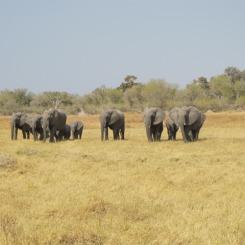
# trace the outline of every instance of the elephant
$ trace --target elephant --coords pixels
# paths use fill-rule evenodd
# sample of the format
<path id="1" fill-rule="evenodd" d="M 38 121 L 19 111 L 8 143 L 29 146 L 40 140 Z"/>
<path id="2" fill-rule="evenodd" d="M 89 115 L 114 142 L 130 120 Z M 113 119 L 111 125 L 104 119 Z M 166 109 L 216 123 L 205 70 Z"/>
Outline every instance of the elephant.
<path id="1" fill-rule="evenodd" d="M 125 118 L 124 114 L 120 111 L 115 109 L 110 109 L 101 113 L 100 117 L 101 129 L 101 140 L 109 140 L 108 133 L 108 127 L 113 130 L 113 136 L 114 140 L 119 140 L 121 135 L 121 140 L 124 140 L 125 126 Z"/>
<path id="2" fill-rule="evenodd" d="M 46 131 L 47 129 L 50 135 L 49 142 L 53 142 L 55 141 L 54 139 L 56 135 L 56 132 L 63 129 L 65 127 L 66 123 L 67 116 L 66 115 L 63 111 L 56 109 L 49 109 L 49 110 L 44 112 L 43 115 L 42 126 L 44 135 L 43 140 L 44 141 L 46 141 L 47 134 Z"/>
<path id="3" fill-rule="evenodd" d="M 171 118 L 174 122 L 180 128 L 184 142 L 187 142 L 194 141 L 198 140 L 199 132 L 206 118 L 206 116 L 194 106 L 186 106 L 179 108 L 175 108 L 176 112 L 171 114 Z"/>
<path id="4" fill-rule="evenodd" d="M 16 112 L 18 113 L 13 113 L 12 117 L 11 118 L 11 139 L 13 140 L 17 140 L 18 129 L 22 130 L 23 138 L 24 139 L 30 139 L 30 133 L 32 132 L 31 121 L 32 120 L 27 114 L 20 112 Z"/>
<path id="5" fill-rule="evenodd" d="M 32 130 L 34 141 L 39 140 L 37 139 L 42 140 L 43 140 L 44 136 L 42 124 L 43 118 L 41 115 L 37 115 L 39 116 L 34 116 L 32 120 Z M 45 133 L 48 134 L 48 132 Z M 39 134 L 39 139 L 38 137 Z"/>
<path id="6" fill-rule="evenodd" d="M 176 140 L 176 134 L 179 128 L 178 126 L 172 119 L 177 112 L 178 114 L 178 109 L 176 108 L 174 108 L 168 112 L 166 112 L 166 115 L 164 120 L 168 133 L 168 140 Z"/>
<path id="7" fill-rule="evenodd" d="M 199 122 L 195 124 L 195 126 L 191 129 L 191 133 L 190 136 L 192 140 L 193 141 L 197 141 L 199 138 L 199 133 L 202 126 L 206 119 L 206 115 L 201 112 L 201 118 Z"/>
<path id="8" fill-rule="evenodd" d="M 155 141 L 159 141 L 161 140 L 161 136 L 163 129 L 163 123 L 164 115 L 163 111 L 159 108 L 152 107 L 152 108 L 147 109 L 144 114 L 144 120 L 146 131 L 147 138 L 149 142 Z"/>
<path id="9" fill-rule="evenodd" d="M 56 141 L 67 140 L 69 140 L 71 135 L 71 129 L 70 125 L 66 124 L 62 129 L 57 131 L 55 137 L 56 137 Z"/>
<path id="10" fill-rule="evenodd" d="M 72 141 L 74 139 L 81 139 L 82 137 L 82 136 L 84 125 L 81 121 L 76 121 L 70 124 L 71 132 L 71 137 Z"/>

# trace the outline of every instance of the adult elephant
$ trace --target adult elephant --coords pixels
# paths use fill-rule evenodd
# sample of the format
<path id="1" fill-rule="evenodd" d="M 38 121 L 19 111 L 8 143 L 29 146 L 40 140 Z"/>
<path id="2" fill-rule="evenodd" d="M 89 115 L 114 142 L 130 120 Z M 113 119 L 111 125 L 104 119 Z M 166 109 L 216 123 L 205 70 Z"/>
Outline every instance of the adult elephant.
<path id="1" fill-rule="evenodd" d="M 70 124 L 71 132 L 71 138 L 72 140 L 77 139 L 81 139 L 82 137 L 82 136 L 84 125 L 81 121 L 76 121 Z"/>
<path id="2" fill-rule="evenodd" d="M 177 124 L 176 124 L 172 118 L 176 117 L 176 116 L 178 112 L 178 108 L 174 108 L 168 112 L 166 112 L 165 123 L 168 133 L 168 140 L 176 140 L 176 134 L 179 128 Z"/>
<path id="3" fill-rule="evenodd" d="M 197 141 L 199 137 L 199 133 L 202 126 L 206 119 L 206 115 L 201 112 L 201 118 L 198 123 L 197 122 L 191 130 L 190 138 L 191 137 L 192 137 L 192 141 Z"/>
<path id="4" fill-rule="evenodd" d="M 49 141 L 49 142 L 53 142 L 55 141 L 54 138 L 56 134 L 57 131 L 61 130 L 65 127 L 66 123 L 67 116 L 66 115 L 63 111 L 56 109 L 49 109 L 49 110 L 44 112 L 43 115 L 42 125 L 44 137 L 43 136 L 43 141 L 47 141 L 46 140 L 47 135 L 46 130 L 48 131 L 50 136 Z"/>
<path id="5" fill-rule="evenodd" d="M 155 141 L 159 141 L 161 140 L 161 136 L 163 129 L 163 123 L 164 115 L 163 111 L 159 108 L 154 108 L 154 107 L 146 110 L 144 114 L 144 120 L 146 131 L 147 138 L 149 142 Z"/>
<path id="6" fill-rule="evenodd" d="M 121 139 L 124 140 L 125 126 L 125 119 L 124 115 L 121 111 L 114 109 L 110 109 L 101 113 L 100 117 L 101 129 L 101 140 L 107 140 L 109 139 L 108 134 L 108 128 L 110 128 L 113 132 L 113 136 L 114 140 L 119 140 L 121 135 Z M 120 137 L 119 135 L 120 133 Z"/>
<path id="7" fill-rule="evenodd" d="M 174 113 L 171 117 L 171 118 L 177 126 L 178 125 L 181 131 L 184 142 L 194 141 L 198 140 L 199 132 L 206 118 L 204 114 L 195 107 L 193 106 L 189 106 L 187 107 L 185 106 L 180 108 L 176 108 L 176 113 Z"/>
<path id="8" fill-rule="evenodd" d="M 57 141 L 65 140 L 69 140 L 71 135 L 71 129 L 70 125 L 66 124 L 62 129 L 57 131 L 55 136 Z"/>
<path id="9" fill-rule="evenodd" d="M 11 139 L 13 140 L 17 140 L 18 130 L 19 129 L 21 130 L 23 135 L 23 139 L 29 139 L 30 137 L 30 132 L 32 131 L 31 122 L 32 119 L 26 114 L 21 112 L 16 112 L 18 113 L 14 113 L 11 118 Z"/>

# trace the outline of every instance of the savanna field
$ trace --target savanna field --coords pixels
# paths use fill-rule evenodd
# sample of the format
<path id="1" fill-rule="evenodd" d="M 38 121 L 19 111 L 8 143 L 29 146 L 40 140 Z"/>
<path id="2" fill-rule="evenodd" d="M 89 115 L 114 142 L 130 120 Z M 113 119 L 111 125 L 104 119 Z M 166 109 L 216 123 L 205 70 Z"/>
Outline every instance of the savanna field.
<path id="1" fill-rule="evenodd" d="M 123 245 L 128 244 L 132 245 L 145 244 L 155 245 L 172 244 L 245 244 L 245 112 L 226 112 L 224 113 L 207 113 L 207 119 L 200 133 L 200 141 L 192 143 L 184 144 L 178 131 L 177 142 L 167 142 L 167 132 L 164 128 L 162 141 L 157 143 L 147 143 L 141 114 L 126 114 L 126 141 L 112 141 L 112 131 L 109 132 L 110 142 L 101 142 L 98 116 L 85 116 L 79 117 L 85 124 L 83 140 L 61 142 L 54 144 L 23 140 L 20 130 L 17 141 L 10 141 L 9 117 L 0 117 L 0 245 L 39 244 L 83 244 L 87 245 L 98 244 Z M 70 116 L 67 121 L 73 121 L 78 117 Z"/>

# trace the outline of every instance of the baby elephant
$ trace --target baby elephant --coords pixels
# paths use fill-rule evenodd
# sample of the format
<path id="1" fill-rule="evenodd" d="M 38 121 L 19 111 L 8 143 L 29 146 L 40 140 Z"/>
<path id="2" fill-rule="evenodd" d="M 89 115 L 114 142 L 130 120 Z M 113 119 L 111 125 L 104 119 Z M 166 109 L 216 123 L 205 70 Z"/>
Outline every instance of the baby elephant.
<path id="1" fill-rule="evenodd" d="M 69 140 L 71 135 L 71 128 L 70 126 L 66 124 L 65 127 L 58 131 L 57 130 L 56 137 L 56 141 L 67 140 Z"/>
<path id="2" fill-rule="evenodd" d="M 81 139 L 82 137 L 82 136 L 84 125 L 81 121 L 76 121 L 70 124 L 71 132 L 71 138 L 72 140 L 77 139 Z"/>

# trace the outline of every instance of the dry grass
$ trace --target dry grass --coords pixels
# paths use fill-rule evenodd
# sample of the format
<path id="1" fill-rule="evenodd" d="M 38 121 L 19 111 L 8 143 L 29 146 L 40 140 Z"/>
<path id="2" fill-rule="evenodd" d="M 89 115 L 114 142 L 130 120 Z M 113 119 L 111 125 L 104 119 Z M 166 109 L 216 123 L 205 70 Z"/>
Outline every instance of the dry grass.
<path id="1" fill-rule="evenodd" d="M 4 161 L 14 163 L 14 167 L 0 167 L 0 244 L 109 244 L 113 245 L 142 244 L 245 244 L 245 113 L 234 113 L 209 113 L 203 129 L 200 134 L 200 142 L 185 144 L 180 139 L 175 142 L 167 142 L 166 130 L 164 130 L 164 140 L 159 143 L 147 143 L 141 114 L 127 114 L 126 140 L 122 142 L 100 142 L 98 116 L 88 116 L 82 118 L 86 125 L 83 141 L 64 142 L 53 144 L 20 140 L 14 142 L 10 142 L 9 119 L 5 117 L 0 118 L 0 155 Z M 68 119 L 74 120 L 75 116 Z"/>

